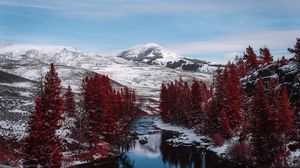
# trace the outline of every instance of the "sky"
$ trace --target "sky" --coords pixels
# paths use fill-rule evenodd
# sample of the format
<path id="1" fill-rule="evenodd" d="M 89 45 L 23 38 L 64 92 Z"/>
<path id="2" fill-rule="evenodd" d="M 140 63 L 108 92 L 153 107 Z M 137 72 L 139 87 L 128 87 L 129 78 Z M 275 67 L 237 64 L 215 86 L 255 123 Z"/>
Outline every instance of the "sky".
<path id="1" fill-rule="evenodd" d="M 242 55 L 246 47 L 250 45 L 257 50 L 261 47 L 268 46 L 275 57 L 289 55 L 286 49 L 294 45 L 296 37 L 300 37 L 300 21 L 299 17 L 300 5 L 299 0 L 218 0 L 0 0 L 0 40 L 18 44 L 43 44 L 71 46 L 81 50 L 94 52 L 104 55 L 114 55 L 132 46 L 145 43 L 156 43 L 181 55 L 216 62 L 226 62 L 233 59 L 237 55 Z"/>

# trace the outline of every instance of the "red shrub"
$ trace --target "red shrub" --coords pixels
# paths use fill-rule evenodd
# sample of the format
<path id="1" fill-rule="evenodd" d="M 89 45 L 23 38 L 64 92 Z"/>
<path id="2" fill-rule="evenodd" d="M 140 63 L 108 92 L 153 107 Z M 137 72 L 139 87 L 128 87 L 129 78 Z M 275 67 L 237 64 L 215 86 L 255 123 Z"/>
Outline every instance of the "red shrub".
<path id="1" fill-rule="evenodd" d="M 235 144 L 231 150 L 231 155 L 239 161 L 243 163 L 247 163 L 249 161 L 251 154 L 251 150 L 250 145 L 244 142 L 239 143 Z"/>

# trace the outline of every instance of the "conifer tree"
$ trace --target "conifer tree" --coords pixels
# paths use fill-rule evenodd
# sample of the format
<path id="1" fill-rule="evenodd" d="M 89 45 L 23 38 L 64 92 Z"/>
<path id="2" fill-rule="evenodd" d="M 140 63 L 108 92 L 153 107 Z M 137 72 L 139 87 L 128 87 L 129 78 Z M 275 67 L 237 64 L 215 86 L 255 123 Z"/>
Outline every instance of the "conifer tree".
<path id="1" fill-rule="evenodd" d="M 29 136 L 26 141 L 26 146 L 25 153 L 27 154 L 24 163 L 24 167 L 36 167 L 32 164 L 38 165 L 42 167 L 61 167 L 62 154 L 60 142 L 59 138 L 56 135 L 56 130 L 60 128 L 59 121 L 61 118 L 64 108 L 63 99 L 60 95 L 61 88 L 60 84 L 60 80 L 53 64 L 51 64 L 49 72 L 46 74 L 41 97 L 36 99 L 36 108 L 34 113 L 29 121 Z"/>
<path id="2" fill-rule="evenodd" d="M 64 103 L 66 112 L 68 116 L 73 117 L 76 115 L 76 103 L 74 98 L 74 94 L 71 87 L 69 85 L 66 92 L 64 95 Z"/>
<path id="3" fill-rule="evenodd" d="M 268 65 L 272 63 L 273 61 L 273 56 L 271 54 L 269 49 L 265 47 L 264 48 L 260 48 L 260 55 L 262 59 L 262 63 L 266 65 Z"/>
<path id="4" fill-rule="evenodd" d="M 222 128 L 222 134 L 224 138 L 228 139 L 232 137 L 233 132 L 231 128 L 230 127 L 228 119 L 225 111 L 224 110 L 223 108 L 219 113 L 219 121 Z"/>
<path id="5" fill-rule="evenodd" d="M 40 132 L 44 123 L 43 124 L 42 115 L 42 106 L 40 97 L 37 97 L 35 101 L 35 110 L 31 115 L 28 122 L 28 130 L 29 134 L 27 138 L 26 136 L 25 142 L 24 159 L 24 164 L 23 162 L 24 167 L 37 167 L 42 164 L 40 164 L 41 159 L 40 158 L 42 150 L 42 136 Z"/>
<path id="6" fill-rule="evenodd" d="M 45 77 L 43 93 L 41 98 L 42 106 L 42 118 L 45 123 L 42 127 L 43 132 L 42 137 L 42 141 L 44 145 L 43 147 L 42 160 L 42 165 L 46 167 L 60 167 L 61 163 L 61 157 L 62 157 L 60 141 L 56 134 L 56 130 L 60 128 L 59 121 L 62 117 L 62 113 L 64 112 L 64 104 L 63 99 L 60 94 L 61 91 L 60 80 L 53 64 L 51 64 L 49 72 L 47 72 Z"/>
<path id="7" fill-rule="evenodd" d="M 257 57 L 251 46 L 250 45 L 247 49 L 246 47 L 246 52 L 245 56 L 244 56 L 246 60 L 246 64 L 248 71 L 252 71 L 257 69 L 259 65 L 259 60 L 258 62 Z"/>
<path id="8" fill-rule="evenodd" d="M 296 45 L 295 43 L 294 48 L 288 48 L 288 51 L 291 53 L 295 54 L 296 61 L 297 60 L 300 64 L 300 38 L 297 38 L 296 41 Z"/>
<path id="9" fill-rule="evenodd" d="M 272 145 L 272 137 L 270 136 L 272 133 L 273 126 L 271 122 L 271 115 L 272 115 L 270 107 L 266 97 L 265 92 L 263 81 L 262 79 L 259 79 L 257 83 L 256 83 L 254 99 L 253 109 L 253 119 L 252 123 L 251 130 L 252 135 L 251 142 L 253 149 L 253 156 L 255 156 L 257 165 L 262 167 L 266 167 L 270 165 L 274 160 L 274 153 Z"/>
<path id="10" fill-rule="evenodd" d="M 171 117 L 169 109 L 168 90 L 165 84 L 162 84 L 161 88 L 160 99 L 160 107 L 162 119 L 166 122 L 170 122 L 171 121 Z"/>
<path id="11" fill-rule="evenodd" d="M 241 105 L 242 99 L 241 101 L 242 96 L 241 91 L 241 86 L 238 75 L 237 69 L 235 65 L 236 64 L 228 64 L 228 69 L 227 67 L 224 71 L 224 75 L 226 72 L 226 76 L 224 76 L 224 82 L 222 82 L 224 90 L 223 91 L 224 93 L 223 98 L 224 110 L 226 111 L 228 119 L 229 119 L 230 127 L 234 130 L 239 127 L 242 123 L 243 118 L 241 112 Z"/>

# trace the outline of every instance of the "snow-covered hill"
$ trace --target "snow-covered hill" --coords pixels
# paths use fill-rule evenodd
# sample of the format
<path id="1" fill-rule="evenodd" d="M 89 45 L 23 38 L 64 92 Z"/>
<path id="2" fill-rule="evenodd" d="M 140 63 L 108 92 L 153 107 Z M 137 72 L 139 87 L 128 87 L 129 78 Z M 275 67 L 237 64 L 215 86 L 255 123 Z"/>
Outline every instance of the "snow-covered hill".
<path id="1" fill-rule="evenodd" d="M 173 52 L 154 43 L 149 43 L 147 44 L 137 45 L 130 48 L 118 54 L 117 57 L 119 57 L 136 62 L 145 63 L 151 65 L 158 65 L 168 67 L 168 68 L 184 70 L 188 71 L 212 73 L 216 68 L 217 70 L 218 65 L 214 65 L 202 60 L 192 59 L 181 56 Z"/>
<path id="2" fill-rule="evenodd" d="M 149 44 L 139 45 L 135 46 L 130 48 L 129 49 L 122 52 L 117 55 L 119 57 L 126 58 L 124 59 L 132 60 L 145 63 L 161 65 L 167 65 L 168 62 L 173 62 L 178 61 L 184 57 L 178 55 L 175 53 L 163 48 L 157 44 L 153 43 L 147 43 Z"/>
<path id="3" fill-rule="evenodd" d="M 185 79 L 199 78 L 206 81 L 211 81 L 211 74 L 205 72 L 201 73 L 197 72 L 191 72 L 174 69 L 156 65 L 149 65 L 144 63 L 126 60 L 120 57 L 112 56 L 102 56 L 97 54 L 80 51 L 70 47 L 60 46 L 30 45 L 5 45 L 0 47 L 0 70 L 32 80 L 38 80 L 42 74 L 47 70 L 49 64 L 52 63 L 58 65 L 58 71 L 61 78 L 63 86 L 66 86 L 70 84 L 78 91 L 82 77 L 87 74 L 96 73 L 106 74 L 112 79 L 122 84 L 136 89 L 137 94 L 144 97 L 158 98 L 158 93 L 161 83 L 176 79 L 178 79 L 180 76 Z M 174 53 L 167 51 L 163 54 L 167 58 L 182 58 Z M 151 44 L 150 46 L 156 46 L 158 45 Z M 164 48 L 160 50 L 165 52 Z"/>

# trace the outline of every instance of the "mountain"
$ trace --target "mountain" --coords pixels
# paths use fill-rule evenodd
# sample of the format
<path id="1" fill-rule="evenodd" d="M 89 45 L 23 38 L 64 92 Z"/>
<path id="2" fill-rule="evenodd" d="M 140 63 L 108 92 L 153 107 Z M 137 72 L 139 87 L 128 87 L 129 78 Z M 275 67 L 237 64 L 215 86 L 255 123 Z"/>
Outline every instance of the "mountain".
<path id="1" fill-rule="evenodd" d="M 211 64 L 211 63 L 201 60 L 184 57 L 177 54 L 154 43 L 149 43 L 147 44 L 137 45 L 130 48 L 118 54 L 117 57 L 119 57 L 136 62 L 145 63 L 151 65 L 157 65 L 164 66 L 169 68 L 183 70 L 187 71 L 202 72 L 211 73 L 215 71 L 220 65 Z"/>

